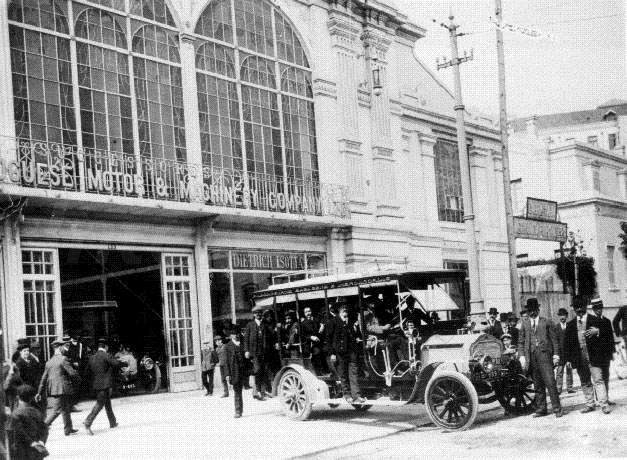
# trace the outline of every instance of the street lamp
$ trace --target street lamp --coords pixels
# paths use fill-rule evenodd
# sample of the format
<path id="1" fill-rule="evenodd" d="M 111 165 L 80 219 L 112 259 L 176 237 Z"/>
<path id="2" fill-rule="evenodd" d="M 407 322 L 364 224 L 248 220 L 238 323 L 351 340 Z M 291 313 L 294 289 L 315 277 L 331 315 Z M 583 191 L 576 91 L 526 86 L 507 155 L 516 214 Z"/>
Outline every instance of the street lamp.
<path id="1" fill-rule="evenodd" d="M 372 76 L 373 86 L 372 90 L 374 96 L 378 96 L 382 95 L 383 87 L 381 82 L 380 69 L 375 63 L 375 66 L 372 71 Z"/>

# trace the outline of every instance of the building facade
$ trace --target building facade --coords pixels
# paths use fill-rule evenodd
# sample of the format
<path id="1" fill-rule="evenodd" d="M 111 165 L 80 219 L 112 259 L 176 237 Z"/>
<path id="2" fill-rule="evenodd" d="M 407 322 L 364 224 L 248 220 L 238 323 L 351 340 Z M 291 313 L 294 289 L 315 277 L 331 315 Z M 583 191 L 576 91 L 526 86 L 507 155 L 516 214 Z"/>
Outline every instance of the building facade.
<path id="1" fill-rule="evenodd" d="M 12 351 L 19 336 L 39 340 L 45 358 L 49 341 L 67 329 L 92 337 L 105 334 L 164 357 L 170 391 L 198 388 L 200 343 L 221 332 L 225 324 L 250 319 L 251 292 L 288 278 L 351 270 L 372 264 L 401 263 L 423 268 L 464 267 L 467 261 L 463 221 L 463 210 L 452 95 L 412 54 L 413 44 L 426 33 L 395 7 L 380 1 L 222 0 L 2 0 L 0 32 L 9 45 L 0 49 L 2 80 L 0 106 L 2 221 L 2 312 L 5 350 Z M 502 170 L 497 126 L 489 119 L 468 115 L 467 131 L 476 203 L 482 294 L 487 308 L 511 309 L 502 192 Z"/>
<path id="2" fill-rule="evenodd" d="M 582 241 L 586 254 L 595 260 L 598 294 L 604 301 L 607 316 L 612 318 L 617 308 L 627 302 L 627 261 L 620 249 L 621 222 L 627 221 L 627 160 L 624 141 L 627 135 L 627 102 L 614 99 L 593 110 L 548 115 L 522 120 L 515 120 L 511 123 L 510 148 L 512 159 L 512 194 L 515 212 L 523 214 L 527 196 L 557 201 L 560 220 L 568 224 L 569 230 L 574 232 L 578 241 Z M 518 240 L 516 252 L 529 260 L 554 258 L 560 244 Z"/>

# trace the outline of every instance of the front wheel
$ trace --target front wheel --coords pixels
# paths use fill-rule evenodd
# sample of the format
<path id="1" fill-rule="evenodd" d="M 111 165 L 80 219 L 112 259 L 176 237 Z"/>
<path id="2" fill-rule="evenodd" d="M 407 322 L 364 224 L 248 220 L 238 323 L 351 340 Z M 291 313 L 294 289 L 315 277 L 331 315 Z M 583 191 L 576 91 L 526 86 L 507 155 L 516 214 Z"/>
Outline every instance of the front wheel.
<path id="1" fill-rule="evenodd" d="M 450 371 L 438 372 L 430 379 L 425 391 L 425 404 L 429 415 L 434 424 L 443 428 L 451 430 L 464 430 L 470 427 L 476 418 L 478 410 L 478 398 L 476 390 L 469 379 L 461 373 Z"/>
<path id="2" fill-rule="evenodd" d="M 290 418 L 296 420 L 306 420 L 311 413 L 312 409 L 311 399 L 306 385 L 301 374 L 291 369 L 285 372 L 281 377 L 279 382 L 278 391 L 277 391 L 284 414 Z"/>
<path id="3" fill-rule="evenodd" d="M 535 410 L 535 392 L 533 380 L 521 374 L 516 374 L 507 378 L 502 382 L 502 387 L 497 393 L 499 402 L 507 413 L 515 415 L 524 415 L 529 414 Z"/>

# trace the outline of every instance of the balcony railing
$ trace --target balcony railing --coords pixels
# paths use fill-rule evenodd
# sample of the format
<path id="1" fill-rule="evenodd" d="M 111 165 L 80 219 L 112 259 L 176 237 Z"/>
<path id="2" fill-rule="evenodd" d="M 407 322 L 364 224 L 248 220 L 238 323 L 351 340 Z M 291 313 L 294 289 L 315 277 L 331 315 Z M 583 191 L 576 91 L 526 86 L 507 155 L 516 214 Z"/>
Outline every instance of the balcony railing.
<path id="1" fill-rule="evenodd" d="M 90 149 L 83 149 L 54 143 L 16 139 L 8 143 L 16 155 L 5 155 L 0 166 L 0 181 L 9 182 L 25 187 L 112 196 L 180 202 L 203 203 L 207 205 L 314 216 L 332 216 L 346 219 L 350 218 L 348 187 L 303 179 L 276 177 L 266 174 L 215 168 L 168 159 L 161 159 Z"/>

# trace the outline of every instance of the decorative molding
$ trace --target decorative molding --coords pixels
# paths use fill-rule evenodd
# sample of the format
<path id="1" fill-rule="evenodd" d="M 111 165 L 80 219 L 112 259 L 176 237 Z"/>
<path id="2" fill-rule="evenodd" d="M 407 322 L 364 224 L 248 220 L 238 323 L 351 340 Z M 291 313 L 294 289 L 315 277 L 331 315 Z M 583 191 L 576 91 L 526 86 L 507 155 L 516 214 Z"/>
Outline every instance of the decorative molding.
<path id="1" fill-rule="evenodd" d="M 319 96 L 324 96 L 332 98 L 337 100 L 337 87 L 336 83 L 326 80 L 317 78 L 319 79 L 314 79 L 312 87 L 314 97 Z"/>
<path id="2" fill-rule="evenodd" d="M 359 105 L 366 108 L 370 108 L 372 103 L 372 97 L 370 93 L 367 89 L 359 88 L 357 96 Z"/>
<path id="3" fill-rule="evenodd" d="M 352 53 L 359 54 L 359 44 L 358 40 L 361 27 L 358 22 L 352 19 L 346 15 L 335 11 L 330 11 L 327 25 L 332 41 L 333 46 L 342 48 Z"/>
<path id="4" fill-rule="evenodd" d="M 583 166 L 586 167 L 599 168 L 601 167 L 601 163 L 597 160 L 595 159 L 593 160 L 588 160 L 583 162 Z"/>
<path id="5" fill-rule="evenodd" d="M 362 143 L 358 141 L 347 139 L 339 139 L 339 149 L 341 153 L 356 155 L 362 155 L 361 148 Z"/>
<path id="6" fill-rule="evenodd" d="M 198 39 L 193 35 L 192 35 L 188 33 L 182 32 L 179 34 L 179 38 L 182 44 L 189 44 L 194 45 Z"/>
<path id="7" fill-rule="evenodd" d="M 371 59 L 375 57 L 380 61 L 386 62 L 386 54 L 392 42 L 386 33 L 382 32 L 371 27 L 367 27 L 360 36 L 365 48 L 369 48 L 371 53 L 370 55 Z"/>
<path id="8" fill-rule="evenodd" d="M 377 146 L 372 148 L 373 158 L 375 160 L 381 160 L 394 161 L 394 150 L 391 148 Z"/>

